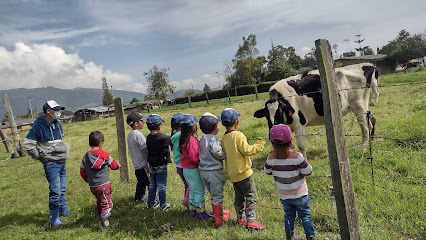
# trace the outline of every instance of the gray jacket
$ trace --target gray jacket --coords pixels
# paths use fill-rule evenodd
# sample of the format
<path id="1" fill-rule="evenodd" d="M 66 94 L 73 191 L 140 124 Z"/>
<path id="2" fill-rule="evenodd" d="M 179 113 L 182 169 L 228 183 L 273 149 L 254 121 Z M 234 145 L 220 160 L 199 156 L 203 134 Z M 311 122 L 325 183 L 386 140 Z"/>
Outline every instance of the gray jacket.
<path id="1" fill-rule="evenodd" d="M 205 134 L 199 141 L 198 151 L 199 153 L 199 164 L 198 169 L 203 170 L 223 170 L 223 161 L 226 156 L 223 150 L 220 142 L 216 135 L 209 134 Z"/>
<path id="2" fill-rule="evenodd" d="M 64 141 L 61 141 L 47 149 L 40 149 L 39 151 L 39 155 L 40 157 L 46 159 L 44 160 L 54 161 L 59 163 L 63 163 L 69 158 L 70 152 L 70 145 Z"/>

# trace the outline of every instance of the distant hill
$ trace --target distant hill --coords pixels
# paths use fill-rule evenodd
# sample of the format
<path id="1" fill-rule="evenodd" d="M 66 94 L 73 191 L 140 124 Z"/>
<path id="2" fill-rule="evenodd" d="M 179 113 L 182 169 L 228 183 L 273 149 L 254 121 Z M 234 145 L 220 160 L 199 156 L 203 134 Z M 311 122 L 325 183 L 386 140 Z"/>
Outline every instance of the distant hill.
<path id="1" fill-rule="evenodd" d="M 68 110 L 73 111 L 83 108 L 101 106 L 102 102 L 103 90 L 101 89 L 82 88 L 68 89 L 62 89 L 51 87 L 40 88 L 28 89 L 22 88 L 6 90 L 0 90 L 0 93 L 7 93 L 9 101 L 11 105 L 14 116 L 22 115 L 27 113 L 29 106 L 28 96 L 30 97 L 32 109 L 37 106 L 40 112 L 44 103 L 48 100 L 53 99 Z M 114 97 L 122 97 L 123 101 L 123 104 L 129 104 L 132 99 L 136 98 L 139 100 L 143 100 L 145 95 L 137 92 L 118 90 L 113 90 Z M 171 99 L 182 96 L 186 90 L 180 90 L 172 94 L 167 96 L 167 98 Z M 0 121 L 4 118 L 5 114 L 4 107 L 0 107 Z M 201 92 L 201 90 L 193 90 L 196 92 Z"/>
<path id="2" fill-rule="evenodd" d="M 0 90 L 0 93 L 7 93 L 9 101 L 11 105 L 14 116 L 25 114 L 27 113 L 29 106 L 28 96 L 30 99 L 32 108 L 38 107 L 39 112 L 42 111 L 42 107 L 46 100 L 53 99 L 68 110 L 75 111 L 82 108 L 89 107 L 101 106 L 102 102 L 103 90 L 101 89 L 82 88 L 68 89 L 62 89 L 51 87 L 46 87 L 42 88 L 28 89 L 23 88 L 4 90 Z M 129 104 L 133 98 L 142 99 L 146 95 L 136 92 L 118 90 L 113 90 L 114 97 L 122 97 L 123 100 L 123 104 Z M 3 119 L 5 114 L 4 107 L 0 107 L 0 119 Z"/>

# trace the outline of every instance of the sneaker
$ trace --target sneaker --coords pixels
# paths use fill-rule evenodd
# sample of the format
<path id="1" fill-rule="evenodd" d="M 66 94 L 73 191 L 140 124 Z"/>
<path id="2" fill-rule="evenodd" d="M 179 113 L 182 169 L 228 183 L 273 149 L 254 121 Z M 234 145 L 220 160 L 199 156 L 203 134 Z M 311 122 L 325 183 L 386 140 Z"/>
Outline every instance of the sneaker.
<path id="1" fill-rule="evenodd" d="M 170 203 L 168 203 L 164 204 L 162 207 L 161 205 L 161 210 L 164 211 L 168 211 L 169 210 L 171 206 Z"/>
<path id="2" fill-rule="evenodd" d="M 147 208 L 154 208 L 155 209 L 159 207 L 159 200 L 157 199 L 155 199 L 154 204 L 148 204 Z"/>
<path id="3" fill-rule="evenodd" d="M 247 222 L 247 227 L 246 225 L 247 230 L 251 231 L 255 230 L 253 231 L 258 231 L 266 229 L 266 226 L 264 225 L 259 224 L 257 221 L 249 221 L 251 222 Z"/>

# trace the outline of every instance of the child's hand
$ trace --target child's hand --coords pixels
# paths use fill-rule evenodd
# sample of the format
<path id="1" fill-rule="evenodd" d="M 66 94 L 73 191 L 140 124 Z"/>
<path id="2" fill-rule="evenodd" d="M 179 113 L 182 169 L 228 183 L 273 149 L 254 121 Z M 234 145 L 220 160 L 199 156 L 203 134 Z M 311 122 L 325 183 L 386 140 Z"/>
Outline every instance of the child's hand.
<path id="1" fill-rule="evenodd" d="M 266 140 L 264 138 L 260 137 L 259 137 L 257 141 L 258 144 L 265 144 L 266 142 Z"/>
<path id="2" fill-rule="evenodd" d="M 117 163 L 119 167 L 120 168 L 121 168 L 121 164 L 119 163 Z"/>

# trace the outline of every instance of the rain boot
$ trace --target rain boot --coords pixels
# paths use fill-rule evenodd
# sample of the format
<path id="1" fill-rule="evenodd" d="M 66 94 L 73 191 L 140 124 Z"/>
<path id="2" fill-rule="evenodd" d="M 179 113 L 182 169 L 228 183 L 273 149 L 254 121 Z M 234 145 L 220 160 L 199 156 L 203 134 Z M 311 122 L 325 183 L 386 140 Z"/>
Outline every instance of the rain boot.
<path id="1" fill-rule="evenodd" d="M 224 220 L 222 216 L 222 209 L 220 204 L 217 205 L 213 204 L 212 203 L 213 212 L 213 216 L 215 220 L 215 224 L 214 222 L 215 227 L 217 227 L 221 226 Z"/>
<path id="2" fill-rule="evenodd" d="M 59 216 L 63 216 L 66 217 L 74 215 L 74 214 L 68 212 L 68 205 L 66 204 L 64 205 L 62 205 L 59 209 Z"/>
<path id="3" fill-rule="evenodd" d="M 102 228 L 106 231 L 108 231 L 110 228 L 110 223 L 109 221 L 110 215 L 106 215 L 108 216 L 100 216 L 100 220 Z"/>
<path id="4" fill-rule="evenodd" d="M 49 212 L 50 221 L 49 219 L 49 225 L 53 227 L 56 227 L 60 225 L 63 225 L 64 223 L 60 221 L 59 216 L 59 211 L 58 209 L 54 210 L 50 209 Z"/>

